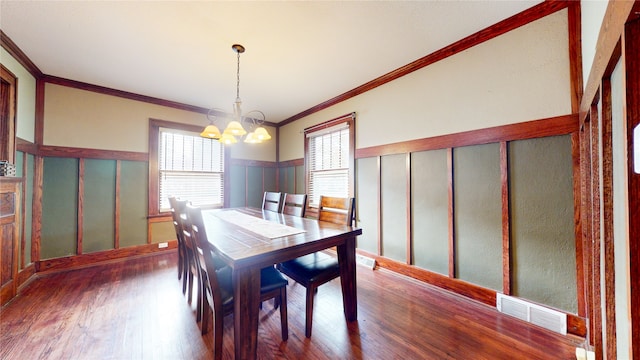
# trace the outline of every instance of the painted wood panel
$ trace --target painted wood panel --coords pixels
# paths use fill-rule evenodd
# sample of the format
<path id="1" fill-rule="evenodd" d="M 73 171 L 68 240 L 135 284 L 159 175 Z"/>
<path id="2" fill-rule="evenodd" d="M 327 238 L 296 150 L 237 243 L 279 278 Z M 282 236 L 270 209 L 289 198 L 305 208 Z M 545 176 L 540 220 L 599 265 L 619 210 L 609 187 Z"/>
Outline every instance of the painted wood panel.
<path id="1" fill-rule="evenodd" d="M 245 166 L 237 165 L 230 165 L 229 170 L 230 182 L 229 189 L 226 189 L 226 193 L 230 195 L 229 207 L 242 207 L 246 206 L 246 196 L 245 189 L 246 179 Z"/>
<path id="2" fill-rule="evenodd" d="M 110 249 L 114 249 L 115 233 L 115 196 L 116 174 L 116 161 L 112 160 L 89 159 L 85 159 L 83 206 L 83 230 L 82 245 L 83 253 L 88 253 Z"/>
<path id="3" fill-rule="evenodd" d="M 79 167 L 77 159 L 71 158 L 45 157 L 43 165 L 42 217 L 41 244 L 41 259 L 48 259 L 76 254 L 77 244 L 78 188 L 78 171 Z"/>
<path id="4" fill-rule="evenodd" d="M 295 192 L 298 193 L 306 193 L 305 172 L 305 170 L 304 165 L 299 165 L 295 167 L 295 175 L 296 183 Z"/>
<path id="5" fill-rule="evenodd" d="M 502 290 L 502 211 L 499 144 L 491 144 L 463 147 L 454 149 L 453 156 L 454 188 L 454 221 L 456 274 L 458 278 L 491 289 Z"/>
<path id="6" fill-rule="evenodd" d="M 278 191 L 277 176 L 276 177 L 277 171 L 278 170 L 274 167 L 265 167 L 263 168 L 264 176 L 264 191 Z M 259 198 L 262 199 L 262 197 Z"/>
<path id="7" fill-rule="evenodd" d="M 513 283 L 514 295 L 525 298 L 570 312 L 577 312 L 575 237 L 574 233 L 572 156 L 570 135 L 509 142 L 509 153 L 511 219 L 512 239 Z"/>
<path id="8" fill-rule="evenodd" d="M 262 200 L 264 192 L 263 181 L 263 168 L 255 166 L 247 166 L 247 177 L 246 181 L 247 195 L 247 206 L 253 207 L 260 208 L 262 204 Z"/>
<path id="9" fill-rule="evenodd" d="M 379 207 L 378 200 L 378 172 L 377 157 L 372 157 L 368 158 L 363 158 L 356 160 L 356 169 L 357 173 L 356 180 L 356 206 L 357 226 L 363 229 L 363 234 L 357 238 L 357 248 L 370 252 L 374 254 L 378 254 L 378 238 L 379 234 L 378 227 L 378 211 Z"/>
<path id="10" fill-rule="evenodd" d="M 411 153 L 411 197 L 413 264 L 419 267 L 445 275 L 448 274 L 449 259 L 448 226 L 449 202 L 448 197 L 447 150 L 436 150 Z"/>
<path id="11" fill-rule="evenodd" d="M 26 172 L 25 181 L 25 187 L 23 190 L 23 196 L 25 200 L 24 204 L 25 208 L 24 215 L 24 227 L 23 231 L 24 237 L 24 263 L 25 267 L 32 263 L 31 257 L 32 241 L 32 225 L 33 219 L 32 215 L 33 203 L 33 185 L 35 170 L 35 157 L 31 154 L 26 154 L 26 159 L 25 168 Z"/>
<path id="12" fill-rule="evenodd" d="M 148 191 L 148 166 L 146 162 L 136 161 L 121 161 L 121 167 L 120 190 L 120 229 L 119 236 L 120 248 L 138 245 L 146 244 L 147 242 Z"/>
<path id="13" fill-rule="evenodd" d="M 401 154 L 399 155 L 390 155 L 381 157 L 381 212 L 382 216 L 381 223 L 382 228 L 381 233 L 381 243 L 382 255 L 391 259 L 406 263 L 407 239 L 406 231 L 407 227 L 407 180 L 406 155 Z"/>

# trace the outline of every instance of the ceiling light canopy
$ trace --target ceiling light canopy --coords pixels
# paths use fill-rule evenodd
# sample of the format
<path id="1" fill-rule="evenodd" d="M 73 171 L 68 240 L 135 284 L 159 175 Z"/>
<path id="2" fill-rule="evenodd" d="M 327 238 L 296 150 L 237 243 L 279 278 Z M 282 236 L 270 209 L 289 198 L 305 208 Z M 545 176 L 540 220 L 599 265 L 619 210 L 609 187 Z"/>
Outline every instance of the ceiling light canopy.
<path id="1" fill-rule="evenodd" d="M 244 46 L 235 43 L 232 47 L 233 51 L 237 53 L 237 75 L 236 98 L 233 107 L 233 114 L 232 116 L 219 109 L 210 109 L 207 115 L 210 124 L 204 129 L 200 135 L 204 137 L 218 140 L 225 144 L 232 144 L 237 142 L 236 137 L 244 137 L 244 143 L 260 143 L 272 138 L 263 126 L 266 117 L 262 111 L 256 110 L 250 111 L 243 116 L 241 106 L 242 102 L 239 95 L 240 69 L 240 54 L 245 51 Z M 217 125 L 226 125 L 225 130 L 221 133 Z M 245 130 L 243 123 L 245 123 L 249 131 Z"/>

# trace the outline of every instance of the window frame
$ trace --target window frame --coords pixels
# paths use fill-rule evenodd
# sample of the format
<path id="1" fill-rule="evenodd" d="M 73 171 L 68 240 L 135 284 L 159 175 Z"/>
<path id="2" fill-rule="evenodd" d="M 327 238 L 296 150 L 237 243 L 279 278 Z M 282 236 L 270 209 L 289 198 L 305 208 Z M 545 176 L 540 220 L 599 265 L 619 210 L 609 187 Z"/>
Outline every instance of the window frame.
<path id="1" fill-rule="evenodd" d="M 160 216 L 166 216 L 170 213 L 168 211 L 162 212 L 160 210 L 159 188 L 160 184 L 160 173 L 158 164 L 159 158 L 159 142 L 160 128 L 199 133 L 203 130 L 201 126 L 187 124 L 155 119 L 150 118 L 149 121 L 149 162 L 149 188 L 148 205 L 149 217 Z M 223 176 L 223 184 L 224 188 L 223 195 L 223 207 L 229 207 L 228 189 L 229 185 L 229 151 L 225 151 L 224 156 L 224 162 L 223 173 L 228 176 Z"/>
<path id="2" fill-rule="evenodd" d="M 3 109 L 3 114 L 6 118 L 0 127 L 0 143 L 2 143 L 2 148 L 0 151 L 0 160 L 7 160 L 10 164 L 15 164 L 16 148 L 16 124 L 17 94 L 18 78 L 7 68 L 0 64 L 0 77 L 2 82 L 6 87 L 6 93 L 2 96 L 7 98 L 1 100 L 6 101 L 6 103 L 2 105 L 7 107 Z"/>
<path id="3" fill-rule="evenodd" d="M 356 130 L 355 125 L 355 112 L 354 112 L 321 123 L 304 129 L 304 154 L 305 176 L 305 188 L 310 190 L 310 160 L 309 143 L 313 133 L 319 132 L 329 128 L 341 125 L 346 123 L 349 130 L 348 180 L 348 196 L 353 197 L 355 193 L 355 135 Z M 306 212 L 308 216 L 317 217 L 317 207 L 311 205 L 311 201 L 309 201 Z"/>

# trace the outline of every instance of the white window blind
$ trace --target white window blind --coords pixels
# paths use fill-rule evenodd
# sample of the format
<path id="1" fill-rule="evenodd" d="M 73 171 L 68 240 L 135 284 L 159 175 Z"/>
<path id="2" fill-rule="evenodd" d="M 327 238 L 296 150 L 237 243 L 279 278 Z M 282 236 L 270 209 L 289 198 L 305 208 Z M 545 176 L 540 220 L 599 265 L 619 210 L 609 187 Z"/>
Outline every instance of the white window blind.
<path id="1" fill-rule="evenodd" d="M 340 197 L 349 197 L 349 128 L 344 126 L 339 126 L 333 128 L 327 129 L 317 132 L 307 134 L 309 139 L 308 143 L 309 161 L 309 182 L 308 191 L 310 206 L 318 206 L 320 195 Z"/>
<path id="2" fill-rule="evenodd" d="M 205 207 L 222 207 L 224 202 L 224 146 L 216 140 L 200 137 L 199 134 L 160 127 L 159 152 L 158 158 L 160 211 L 166 211 L 170 208 L 168 200 L 169 195 L 190 201 L 194 206 Z"/>

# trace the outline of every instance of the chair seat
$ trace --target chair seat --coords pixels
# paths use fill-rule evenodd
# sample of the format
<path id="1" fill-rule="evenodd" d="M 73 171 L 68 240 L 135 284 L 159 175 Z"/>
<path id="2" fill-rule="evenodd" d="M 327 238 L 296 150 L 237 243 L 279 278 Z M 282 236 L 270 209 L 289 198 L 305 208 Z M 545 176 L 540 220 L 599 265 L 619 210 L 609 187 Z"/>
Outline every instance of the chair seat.
<path id="1" fill-rule="evenodd" d="M 309 282 L 313 282 L 319 280 L 320 275 L 323 278 L 332 277 L 334 278 L 338 276 L 340 271 L 338 260 L 332 256 L 329 255 L 322 252 L 317 252 L 303 256 L 284 262 L 280 264 L 280 270 L 286 274 L 295 274 L 297 278 L 303 278 Z M 329 275 L 336 275 L 334 276 L 327 276 Z"/>
<path id="2" fill-rule="evenodd" d="M 288 280 L 278 271 L 273 266 L 261 269 L 261 293 L 266 293 L 280 288 L 284 286 L 288 285 Z M 222 295 L 222 300 L 223 306 L 230 306 L 233 302 L 234 295 L 232 281 L 232 270 L 228 265 L 216 271 L 216 272 Z"/>

